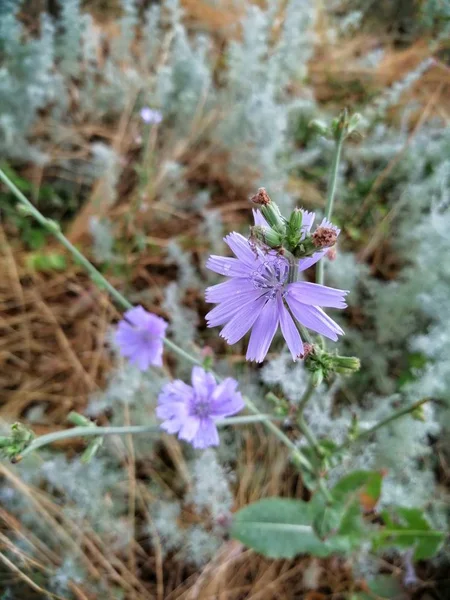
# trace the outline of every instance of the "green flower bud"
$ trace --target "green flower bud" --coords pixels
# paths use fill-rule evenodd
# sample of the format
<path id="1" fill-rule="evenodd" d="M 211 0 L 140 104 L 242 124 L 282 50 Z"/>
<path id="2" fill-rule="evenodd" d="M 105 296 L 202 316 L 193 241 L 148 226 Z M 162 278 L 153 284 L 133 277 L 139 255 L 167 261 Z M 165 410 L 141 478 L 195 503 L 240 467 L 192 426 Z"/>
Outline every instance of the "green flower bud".
<path id="1" fill-rule="evenodd" d="M 411 412 L 411 415 L 413 419 L 418 421 L 425 422 L 426 420 L 424 409 L 424 405 L 421 405 L 417 407 Z"/>
<path id="2" fill-rule="evenodd" d="M 312 372 L 312 383 L 314 387 L 318 387 L 323 381 L 324 377 L 324 373 L 321 367 L 318 368 Z"/>
<path id="3" fill-rule="evenodd" d="M 95 425 L 91 420 L 84 416 L 74 411 L 71 411 L 67 417 L 67 420 L 71 423 L 76 426 L 84 427 L 91 426 L 95 426 Z"/>
<path id="4" fill-rule="evenodd" d="M 0 444 L 1 454 L 9 459 L 13 462 L 18 462 L 20 459 L 20 454 L 30 445 L 34 438 L 34 433 L 29 429 L 20 423 L 14 423 L 11 427 L 11 434 L 9 437 L 3 436 L 0 439 Z"/>
<path id="5" fill-rule="evenodd" d="M 257 204 L 262 214 L 270 226 L 279 233 L 285 236 L 286 228 L 286 222 L 277 205 L 272 201 L 264 188 L 260 188 L 257 194 L 251 198 L 251 202 Z"/>
<path id="6" fill-rule="evenodd" d="M 46 226 L 49 231 L 53 233 L 57 233 L 61 232 L 61 229 L 60 224 L 52 219 L 46 219 Z"/>
<path id="7" fill-rule="evenodd" d="M 81 461 L 85 464 L 89 463 L 95 456 L 98 451 L 101 447 L 103 443 L 104 437 L 97 437 L 89 443 L 86 449 L 83 453 L 81 457 Z"/>
<path id="8" fill-rule="evenodd" d="M 361 114 L 357 113 L 354 113 L 350 118 L 348 121 L 347 128 L 347 135 L 351 135 L 354 131 L 355 132 L 362 118 Z"/>
<path id="9" fill-rule="evenodd" d="M 22 204 L 18 204 L 17 206 L 16 204 L 16 209 L 19 214 L 23 216 L 28 216 L 32 215 L 32 212 L 30 208 L 26 205 Z"/>
<path id="10" fill-rule="evenodd" d="M 311 129 L 318 134 L 324 137 L 329 138 L 330 136 L 330 130 L 327 124 L 323 121 L 318 119 L 313 119 L 309 124 L 310 129 Z"/>
<path id="11" fill-rule="evenodd" d="M 302 236 L 302 230 L 301 230 L 303 218 L 303 214 L 301 210 L 296 208 L 291 214 L 287 227 L 287 240 L 290 247 L 292 249 L 296 248 L 298 245 Z"/>
<path id="12" fill-rule="evenodd" d="M 252 236 L 264 244 L 272 248 L 278 248 L 282 245 L 283 241 L 283 236 L 271 228 L 263 226 L 255 226 L 251 228 Z"/>
<path id="13" fill-rule="evenodd" d="M 360 368 L 360 360 L 356 357 L 333 356 L 332 363 L 331 367 L 335 372 L 348 375 L 358 371 Z"/>

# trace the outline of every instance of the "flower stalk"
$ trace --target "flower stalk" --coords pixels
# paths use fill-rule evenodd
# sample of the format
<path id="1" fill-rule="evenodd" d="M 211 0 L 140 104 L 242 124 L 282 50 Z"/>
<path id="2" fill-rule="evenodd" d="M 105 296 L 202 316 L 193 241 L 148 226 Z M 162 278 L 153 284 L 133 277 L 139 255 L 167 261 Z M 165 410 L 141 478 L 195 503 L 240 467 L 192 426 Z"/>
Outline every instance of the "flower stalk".
<path id="1" fill-rule="evenodd" d="M 103 426 L 97 426 L 81 415 L 73 412 L 69 414 L 68 420 L 72 422 L 85 423 L 89 424 L 80 425 L 67 429 L 39 436 L 34 438 L 28 437 L 28 445 L 12 457 L 16 463 L 21 460 L 27 455 L 43 447 L 63 440 L 82 437 L 85 438 L 94 436 L 98 438 L 110 435 L 146 434 L 161 435 L 160 425 Z M 279 418 L 266 414 L 260 414 L 256 415 L 248 415 L 218 419 L 215 423 L 217 427 L 236 426 L 266 422 L 272 420 L 279 420 Z M 3 436 L 0 440 L 0 448 L 3 450 L 14 443 L 14 435 L 10 438 Z"/>
<path id="2" fill-rule="evenodd" d="M 348 134 L 348 117 L 347 112 L 345 109 L 336 122 L 334 126 L 335 149 L 334 151 L 330 176 L 328 184 L 327 199 L 325 211 L 325 217 L 329 222 L 332 216 L 336 192 L 337 186 L 337 180 L 343 144 Z M 316 276 L 316 283 L 323 285 L 324 283 L 324 265 L 322 260 L 317 263 Z"/>

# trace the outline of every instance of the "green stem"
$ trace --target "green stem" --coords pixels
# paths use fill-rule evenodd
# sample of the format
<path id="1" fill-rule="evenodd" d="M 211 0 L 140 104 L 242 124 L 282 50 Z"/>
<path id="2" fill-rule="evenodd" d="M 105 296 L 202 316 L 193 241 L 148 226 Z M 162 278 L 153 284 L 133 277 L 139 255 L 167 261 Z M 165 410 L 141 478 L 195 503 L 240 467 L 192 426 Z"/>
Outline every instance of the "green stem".
<path id="1" fill-rule="evenodd" d="M 61 243 L 77 260 L 86 270 L 91 276 L 95 283 L 105 288 L 118 303 L 121 306 L 125 309 L 130 309 L 133 305 L 120 293 L 113 286 L 64 235 L 56 224 L 42 215 L 38 209 L 33 205 L 7 176 L 0 168 L 0 180 L 8 187 L 27 210 L 44 228 L 55 236 Z M 313 471 L 312 465 L 289 438 L 271 421 L 265 419 L 261 422 L 275 435 L 292 451 L 298 462 L 311 471 Z M 191 364 L 202 365 L 202 362 L 189 354 L 170 340 L 164 337 L 164 344 L 177 355 L 191 363 Z M 260 415 L 259 411 L 250 399 L 244 396 L 243 398 L 246 405 L 249 410 L 256 415 Z M 221 379 L 214 371 L 210 371 L 213 376 L 219 381 Z"/>
<path id="2" fill-rule="evenodd" d="M 321 449 L 317 439 L 314 434 L 310 428 L 307 424 L 302 415 L 297 418 L 297 423 L 300 429 L 304 435 L 306 439 L 316 454 L 319 459 L 323 458 L 323 453 Z"/>
<path id="3" fill-rule="evenodd" d="M 80 437 L 90 437 L 88 436 L 102 437 L 107 435 L 146 434 L 161 434 L 160 425 L 109 426 L 97 426 L 93 425 L 75 427 L 68 429 L 47 434 L 40 436 L 33 440 L 29 446 L 21 453 L 20 459 L 41 447 L 63 440 Z M 223 427 L 233 425 L 245 425 L 251 423 L 263 422 L 273 418 L 271 415 L 260 414 L 256 415 L 232 417 L 215 420 L 216 427 Z"/>
<path id="4" fill-rule="evenodd" d="M 306 405 L 309 401 L 314 391 L 314 386 L 312 382 L 312 378 L 310 377 L 307 388 L 306 389 L 297 407 L 297 413 L 301 416 L 302 416 L 304 409 Z"/>
<path id="5" fill-rule="evenodd" d="M 270 421 L 264 423 L 269 430 L 292 451 L 293 457 L 305 468 L 310 472 L 314 472 L 313 467 L 308 459 L 303 455 L 299 449 L 292 440 L 288 437 L 275 425 Z M 247 407 L 251 411 L 256 413 L 259 411 L 249 398 L 244 397 Z"/>
<path id="6" fill-rule="evenodd" d="M 337 178 L 343 144 L 346 133 L 346 129 L 343 125 L 339 130 L 339 134 L 335 142 L 335 148 L 328 187 L 326 208 L 325 211 L 325 217 L 327 220 L 331 220 L 333 210 L 337 184 Z M 317 263 L 316 274 L 316 282 L 322 286 L 324 283 L 324 264 L 322 259 Z"/>
<path id="7" fill-rule="evenodd" d="M 355 443 L 367 438 L 380 429 L 392 422 L 412 412 L 424 404 L 432 400 L 432 398 L 426 397 L 408 406 L 396 411 L 389 416 L 375 424 L 375 425 L 361 432 L 352 440 L 347 441 L 338 448 L 338 450 L 344 449 L 349 447 Z"/>

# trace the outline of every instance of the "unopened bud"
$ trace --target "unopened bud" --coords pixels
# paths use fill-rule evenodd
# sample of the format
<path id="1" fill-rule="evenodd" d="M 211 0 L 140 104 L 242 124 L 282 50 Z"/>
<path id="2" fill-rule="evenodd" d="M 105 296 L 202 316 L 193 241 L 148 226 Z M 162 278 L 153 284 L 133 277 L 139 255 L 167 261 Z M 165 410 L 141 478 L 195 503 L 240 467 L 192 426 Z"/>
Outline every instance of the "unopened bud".
<path id="1" fill-rule="evenodd" d="M 330 131 L 328 126 L 324 121 L 317 119 L 313 120 L 309 123 L 310 130 L 311 129 L 315 132 L 324 137 L 329 137 L 330 135 Z"/>
<path id="2" fill-rule="evenodd" d="M 324 378 L 324 374 L 322 368 L 318 367 L 320 368 L 318 368 L 312 372 L 312 376 L 311 378 L 312 384 L 314 387 L 318 387 L 322 382 Z"/>
<path id="3" fill-rule="evenodd" d="M 86 449 L 83 453 L 81 457 L 81 462 L 87 464 L 94 458 L 98 451 L 101 447 L 103 443 L 103 437 L 97 437 L 89 443 Z"/>
<path id="4" fill-rule="evenodd" d="M 46 219 L 46 226 L 49 231 L 53 233 L 59 233 L 61 230 L 60 224 L 52 219 Z"/>
<path id="5" fill-rule="evenodd" d="M 3 436 L 0 439 L 0 451 L 2 455 L 10 459 L 14 463 L 19 462 L 21 453 L 30 445 L 34 438 L 34 433 L 24 425 L 20 423 L 14 423 L 11 427 L 11 434 L 9 437 Z"/>
<path id="6" fill-rule="evenodd" d="M 22 204 L 18 204 L 16 207 L 17 212 L 23 216 L 28 216 L 32 215 L 32 210 L 26 205 Z"/>
<path id="7" fill-rule="evenodd" d="M 411 415 L 413 419 L 418 421 L 425 422 L 426 420 L 425 414 L 424 407 L 423 405 L 418 405 L 411 413 Z"/>
<path id="8" fill-rule="evenodd" d="M 252 197 L 251 201 L 259 206 L 262 214 L 269 225 L 279 233 L 284 235 L 286 231 L 286 222 L 279 209 L 276 203 L 272 201 L 264 188 L 260 188 L 257 194 Z"/>
<path id="9" fill-rule="evenodd" d="M 74 411 L 71 411 L 67 417 L 67 420 L 71 423 L 76 426 L 83 427 L 95 426 L 95 423 L 94 423 L 88 418 Z"/>
<path id="10" fill-rule="evenodd" d="M 277 248 L 281 246 L 283 241 L 283 236 L 271 228 L 263 226 L 255 226 L 251 228 L 252 236 L 264 244 L 272 248 Z"/>
<path id="11" fill-rule="evenodd" d="M 359 124 L 362 118 L 360 113 L 355 113 L 348 119 L 347 128 L 347 135 L 350 135 L 356 131 Z"/>
<path id="12" fill-rule="evenodd" d="M 360 368 L 360 360 L 356 357 L 334 356 L 331 361 L 330 369 L 338 373 L 348 375 L 358 371 Z"/>
<path id="13" fill-rule="evenodd" d="M 302 230 L 303 214 L 301 210 L 296 208 L 291 214 L 287 227 L 287 237 L 288 243 L 291 249 L 295 249 L 299 243 L 301 239 L 303 234 Z"/>

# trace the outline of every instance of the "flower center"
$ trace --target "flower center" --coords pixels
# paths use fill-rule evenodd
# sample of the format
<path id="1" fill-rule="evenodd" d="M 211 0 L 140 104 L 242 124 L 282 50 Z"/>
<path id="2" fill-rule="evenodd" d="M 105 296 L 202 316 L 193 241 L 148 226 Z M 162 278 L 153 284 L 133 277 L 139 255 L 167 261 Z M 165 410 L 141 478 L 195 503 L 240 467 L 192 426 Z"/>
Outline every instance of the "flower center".
<path id="1" fill-rule="evenodd" d="M 275 298 L 278 293 L 283 291 L 284 286 L 287 282 L 289 271 L 289 266 L 287 261 L 280 257 L 278 257 L 272 260 L 267 260 L 262 263 L 257 270 L 253 271 L 251 278 L 254 287 L 259 290 L 265 291 L 267 296 L 270 298 Z"/>
<path id="2" fill-rule="evenodd" d="M 210 403 L 208 399 L 200 398 L 195 398 L 193 407 L 193 411 L 194 415 L 200 418 L 205 418 L 210 416 Z"/>
<path id="3" fill-rule="evenodd" d="M 143 342 L 149 343 L 152 342 L 155 336 L 147 329 L 145 328 L 138 328 L 139 334 Z"/>

